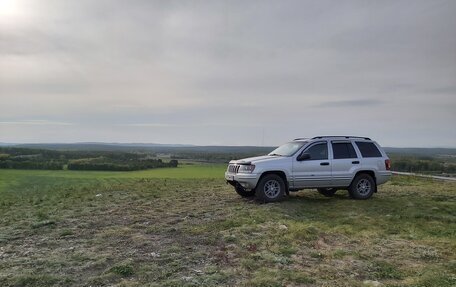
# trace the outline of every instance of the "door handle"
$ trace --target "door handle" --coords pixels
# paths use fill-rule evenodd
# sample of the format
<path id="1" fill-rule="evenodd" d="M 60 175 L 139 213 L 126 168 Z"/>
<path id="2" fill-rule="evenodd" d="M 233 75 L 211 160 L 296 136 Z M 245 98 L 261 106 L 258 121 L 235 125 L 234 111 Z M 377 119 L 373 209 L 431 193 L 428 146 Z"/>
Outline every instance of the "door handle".
<path id="1" fill-rule="evenodd" d="M 359 164 L 361 162 L 357 161 L 352 161 L 352 164 Z"/>
<path id="2" fill-rule="evenodd" d="M 321 162 L 320 165 L 324 166 L 329 165 L 329 162 Z"/>

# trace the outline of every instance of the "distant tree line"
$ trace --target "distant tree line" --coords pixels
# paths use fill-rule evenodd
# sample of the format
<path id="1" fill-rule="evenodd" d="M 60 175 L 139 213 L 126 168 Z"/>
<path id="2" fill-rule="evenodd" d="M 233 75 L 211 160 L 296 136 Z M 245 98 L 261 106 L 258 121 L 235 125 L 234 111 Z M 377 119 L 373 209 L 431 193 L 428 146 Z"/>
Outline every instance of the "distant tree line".
<path id="1" fill-rule="evenodd" d="M 178 162 L 175 158 L 167 162 L 157 159 L 155 154 L 145 153 L 132 153 L 112 151 L 60 151 L 40 149 L 5 147 L 0 147 L 0 168 L 17 169 L 37 169 L 58 170 L 66 168 L 70 170 L 96 170 L 119 171 L 128 171 L 157 168 L 174 167 L 178 167 Z"/>
<path id="2" fill-rule="evenodd" d="M 456 174 L 456 162 L 450 158 L 446 159 L 441 158 L 427 157 L 406 156 L 396 155 L 391 155 L 392 165 L 392 170 L 397 171 L 409 172 L 422 173 L 428 173 L 451 174 Z"/>
<path id="3" fill-rule="evenodd" d="M 64 164 L 63 162 L 49 161 L 45 161 L 41 162 L 37 161 L 24 161 L 4 160 L 0 160 L 0 168 L 7 169 L 33 169 L 54 170 L 60 170 L 63 168 Z"/>
<path id="4" fill-rule="evenodd" d="M 171 155 L 171 159 L 182 159 L 202 161 L 210 162 L 215 163 L 228 163 L 230 160 L 251 157 L 258 156 L 268 154 L 266 153 L 258 153 L 260 152 L 252 153 L 234 153 L 230 152 L 224 153 L 206 152 L 178 152 Z"/>
<path id="5" fill-rule="evenodd" d="M 67 166 L 67 170 L 96 170 L 119 171 L 130 171 L 148 169 L 168 167 L 178 167 L 178 160 L 172 160 L 168 162 L 164 162 L 160 159 L 149 159 L 123 162 L 119 161 L 106 161 L 106 158 L 100 157 L 102 158 L 84 159 L 70 160 Z"/>

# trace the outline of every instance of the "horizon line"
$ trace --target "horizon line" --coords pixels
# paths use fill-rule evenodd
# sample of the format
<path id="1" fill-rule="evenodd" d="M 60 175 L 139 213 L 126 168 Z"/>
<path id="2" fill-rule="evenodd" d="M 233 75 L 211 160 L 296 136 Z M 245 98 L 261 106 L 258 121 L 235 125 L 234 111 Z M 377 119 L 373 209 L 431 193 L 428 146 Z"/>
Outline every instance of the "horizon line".
<path id="1" fill-rule="evenodd" d="M 93 141 L 95 142 L 87 141 L 81 142 L 18 142 L 14 143 L 8 142 L 0 142 L 0 146 L 30 145 L 49 145 L 54 144 L 60 145 L 83 144 L 89 144 L 112 145 L 161 145 L 174 146 L 197 147 L 219 146 L 221 147 L 274 147 L 277 145 L 231 145 L 213 144 L 207 145 L 180 143 L 168 143 L 146 142 L 101 142 Z M 382 148 L 398 148 L 421 149 L 456 149 L 456 146 L 452 147 L 448 146 L 420 146 L 422 147 L 414 146 L 383 146 L 382 144 Z"/>

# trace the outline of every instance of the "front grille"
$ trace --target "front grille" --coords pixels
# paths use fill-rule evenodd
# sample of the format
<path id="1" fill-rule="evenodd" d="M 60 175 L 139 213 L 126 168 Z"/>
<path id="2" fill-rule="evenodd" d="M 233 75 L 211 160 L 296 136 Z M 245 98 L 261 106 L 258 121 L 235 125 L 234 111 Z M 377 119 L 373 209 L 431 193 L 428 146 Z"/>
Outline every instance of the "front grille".
<path id="1" fill-rule="evenodd" d="M 231 163 L 228 167 L 228 172 L 233 173 L 238 173 L 238 171 L 240 167 L 240 165 L 232 164 Z"/>

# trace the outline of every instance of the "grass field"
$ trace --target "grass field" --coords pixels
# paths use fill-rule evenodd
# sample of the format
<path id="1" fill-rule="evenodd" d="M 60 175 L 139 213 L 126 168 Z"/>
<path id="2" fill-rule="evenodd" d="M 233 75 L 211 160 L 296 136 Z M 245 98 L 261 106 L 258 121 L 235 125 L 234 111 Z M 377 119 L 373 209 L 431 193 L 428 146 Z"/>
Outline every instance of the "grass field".
<path id="1" fill-rule="evenodd" d="M 333 198 L 325 198 L 310 190 L 292 194 L 285 202 L 271 204 L 260 204 L 252 200 L 240 198 L 223 180 L 224 165 L 187 165 L 174 169 L 162 169 L 132 172 L 97 172 L 0 170 L 0 286 L 369 286 L 379 282 L 384 286 L 456 286 L 456 184 L 408 177 L 394 177 L 392 181 L 381 187 L 371 200 L 363 201 L 349 200 L 345 192 L 340 192 Z"/>

